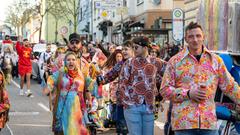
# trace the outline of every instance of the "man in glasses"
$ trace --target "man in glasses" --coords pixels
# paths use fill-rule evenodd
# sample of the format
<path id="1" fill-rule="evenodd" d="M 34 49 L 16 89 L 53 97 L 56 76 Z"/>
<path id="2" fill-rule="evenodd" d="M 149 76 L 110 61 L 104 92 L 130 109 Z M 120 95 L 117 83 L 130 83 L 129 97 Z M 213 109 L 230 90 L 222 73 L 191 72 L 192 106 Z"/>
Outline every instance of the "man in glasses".
<path id="1" fill-rule="evenodd" d="M 156 79 L 156 77 L 161 74 L 162 70 L 164 66 L 164 62 L 157 58 L 149 58 L 148 56 L 149 42 L 148 38 L 144 37 L 137 37 L 132 40 L 133 44 L 134 51 L 135 57 L 127 60 L 124 64 L 121 71 L 120 76 L 120 89 L 119 93 L 121 102 L 124 107 L 124 116 L 126 120 L 130 135 L 154 135 L 154 123 L 155 101 L 155 96 L 159 95 L 156 85 L 156 81 L 161 81 Z"/>
<path id="2" fill-rule="evenodd" d="M 81 39 L 80 35 L 76 33 L 73 33 L 69 35 L 68 50 L 66 51 L 70 51 L 73 52 L 77 55 L 78 59 L 77 59 L 79 67 L 80 65 L 80 70 L 81 70 L 85 78 L 88 76 L 89 68 L 89 64 L 86 59 L 85 60 L 82 56 L 82 47 L 83 39 Z M 92 101 L 91 97 L 91 93 L 88 90 L 84 91 L 84 92 L 86 96 L 86 100 L 90 101 Z M 85 100 L 84 102 L 81 106 L 83 111 L 82 112 L 84 116 L 85 118 L 87 114 L 86 113 L 86 107 Z M 88 105 L 91 109 L 91 102 L 90 103 L 89 101 Z"/>
<path id="3" fill-rule="evenodd" d="M 20 87 L 20 94 L 21 96 L 24 95 L 24 89 L 23 91 L 24 83 L 24 79 L 26 75 L 27 85 L 27 90 L 25 94 L 29 97 L 33 97 L 32 93 L 30 89 L 30 78 L 32 71 L 32 66 L 31 59 L 32 49 L 29 41 L 27 40 L 29 39 L 24 39 L 23 41 L 23 45 L 19 42 L 16 43 L 16 49 L 19 57 L 18 64 L 18 68 L 19 74 L 21 78 Z"/>
<path id="4" fill-rule="evenodd" d="M 82 45 L 83 39 L 81 39 L 80 35 L 76 33 L 73 33 L 69 35 L 68 50 L 66 51 L 71 51 L 75 53 L 78 57 L 78 60 L 80 68 L 86 78 L 87 74 L 88 75 L 89 64 L 82 56 Z"/>

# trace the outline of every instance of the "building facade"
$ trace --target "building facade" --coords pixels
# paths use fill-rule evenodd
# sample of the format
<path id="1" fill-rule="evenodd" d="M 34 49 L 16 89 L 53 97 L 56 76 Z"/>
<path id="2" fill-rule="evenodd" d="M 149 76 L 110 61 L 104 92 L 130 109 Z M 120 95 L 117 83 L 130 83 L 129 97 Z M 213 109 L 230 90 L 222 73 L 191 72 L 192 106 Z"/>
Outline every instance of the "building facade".
<path id="1" fill-rule="evenodd" d="M 83 18 L 83 23 L 80 27 L 84 27 L 86 24 L 86 22 L 94 22 L 89 27 L 93 29 L 89 32 L 94 41 L 100 41 L 102 40 L 106 42 L 113 42 L 117 44 L 121 44 L 125 40 L 137 36 L 144 35 L 150 37 L 151 40 L 157 43 L 161 44 L 172 41 L 171 37 L 172 21 L 172 10 L 177 7 L 183 9 L 184 4 L 184 0 L 125 0 L 117 1 L 111 0 L 118 5 L 112 8 L 106 5 L 110 3 L 100 5 L 99 3 L 102 0 L 89 0 L 88 3 L 92 3 L 92 7 L 89 12 L 91 17 L 87 17 Z M 84 9 L 84 4 L 82 4 L 82 9 Z"/>
<path id="2" fill-rule="evenodd" d="M 201 0 L 186 0 L 184 1 L 184 5 L 185 9 L 184 7 L 185 15 L 185 26 L 191 22 L 191 21 L 196 22 L 197 20 L 197 15 L 200 5 L 199 7 Z"/>

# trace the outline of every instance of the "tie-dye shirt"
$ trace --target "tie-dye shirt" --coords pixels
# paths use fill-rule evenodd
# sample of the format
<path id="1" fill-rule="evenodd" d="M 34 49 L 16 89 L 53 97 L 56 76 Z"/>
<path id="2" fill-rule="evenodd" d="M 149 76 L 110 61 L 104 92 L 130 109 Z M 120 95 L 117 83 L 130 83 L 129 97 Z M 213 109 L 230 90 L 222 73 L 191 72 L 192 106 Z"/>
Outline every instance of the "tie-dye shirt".
<path id="1" fill-rule="evenodd" d="M 216 110 L 214 99 L 217 88 L 218 87 L 237 104 L 240 104 L 240 90 L 238 85 L 231 76 L 227 70 L 221 58 L 217 55 L 210 52 L 204 46 L 203 52 L 199 61 L 192 55 L 190 54 L 188 49 L 186 48 L 172 58 L 169 61 L 165 71 L 161 86 L 161 90 L 160 92 L 164 98 L 173 102 L 172 115 L 172 122 L 173 130 L 192 129 L 200 128 L 201 129 L 217 129 L 217 125 Z M 201 83 L 205 84 L 207 88 L 207 100 L 198 103 L 188 98 L 187 94 L 189 90 L 194 90 L 198 89 Z"/>
<path id="2" fill-rule="evenodd" d="M 83 95 L 84 87 L 85 83 L 83 74 L 79 69 L 78 74 L 78 76 L 74 78 L 70 77 L 62 67 L 60 70 L 63 74 L 61 81 L 61 82 L 58 82 L 60 72 L 58 71 L 53 73 L 48 79 L 48 88 L 52 91 L 57 89 L 58 83 L 60 83 L 60 88 L 61 88 L 57 109 L 56 116 L 60 121 L 61 119 L 61 124 L 57 125 L 58 127 L 56 128 L 62 128 L 64 132 L 64 135 L 88 135 L 88 131 L 87 130 L 84 126 L 82 122 L 83 117 L 83 113 L 86 108 Z"/>

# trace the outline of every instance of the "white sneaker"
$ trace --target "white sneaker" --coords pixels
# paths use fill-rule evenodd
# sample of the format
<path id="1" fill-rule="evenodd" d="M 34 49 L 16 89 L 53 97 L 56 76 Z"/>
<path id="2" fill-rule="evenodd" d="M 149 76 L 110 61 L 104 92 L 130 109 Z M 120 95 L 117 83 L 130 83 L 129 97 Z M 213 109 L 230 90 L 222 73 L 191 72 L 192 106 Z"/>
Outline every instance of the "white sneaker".
<path id="1" fill-rule="evenodd" d="M 26 94 L 27 97 L 33 97 L 32 92 L 29 90 L 27 90 L 25 94 Z"/>
<path id="2" fill-rule="evenodd" d="M 20 89 L 19 94 L 21 96 L 25 95 L 24 94 L 24 93 L 23 89 Z"/>

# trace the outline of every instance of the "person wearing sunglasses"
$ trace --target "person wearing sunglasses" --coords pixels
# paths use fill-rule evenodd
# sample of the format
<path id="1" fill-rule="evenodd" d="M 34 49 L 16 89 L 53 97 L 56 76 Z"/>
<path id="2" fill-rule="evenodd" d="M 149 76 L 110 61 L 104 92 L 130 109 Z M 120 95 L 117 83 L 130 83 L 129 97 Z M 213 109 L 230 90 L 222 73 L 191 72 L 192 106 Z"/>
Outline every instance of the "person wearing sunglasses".
<path id="1" fill-rule="evenodd" d="M 83 73 L 85 79 L 87 77 L 89 73 L 89 69 L 90 65 L 87 60 L 82 57 L 82 46 L 83 40 L 80 36 L 80 35 L 76 33 L 73 33 L 69 35 L 69 42 L 68 46 L 67 53 L 72 52 L 74 52 L 76 54 L 77 58 L 77 64 L 79 65 L 77 65 L 82 73 Z M 84 99 L 81 104 L 83 105 L 82 111 L 83 115 L 85 113 L 87 108 L 86 107 L 86 103 L 85 101 L 90 101 L 92 100 L 91 98 L 91 94 L 88 90 L 84 90 L 84 94 L 86 95 L 86 98 L 84 102 Z M 90 107 L 93 105 L 90 103 L 87 105 Z"/>
<path id="2" fill-rule="evenodd" d="M 154 113 L 156 109 L 155 106 L 155 96 L 159 95 L 159 93 L 156 86 L 156 82 L 161 81 L 156 79 L 158 75 L 161 76 L 161 73 L 164 66 L 164 61 L 157 58 L 150 58 L 148 53 L 149 45 L 149 41 L 147 37 L 140 36 L 135 38 L 132 40 L 135 57 L 129 59 L 123 64 L 122 69 L 120 73 L 120 82 L 119 99 L 124 109 L 124 116 L 126 120 L 128 129 L 130 135 L 154 135 Z"/>

